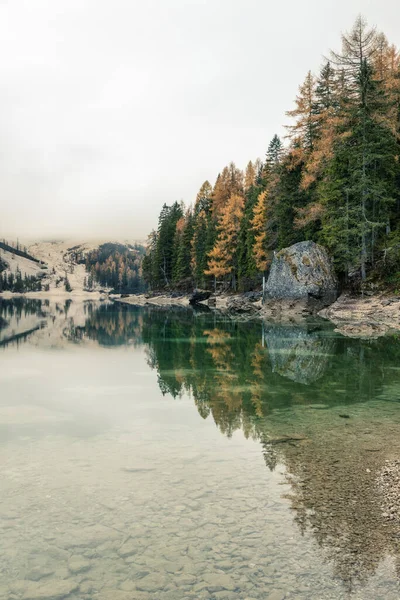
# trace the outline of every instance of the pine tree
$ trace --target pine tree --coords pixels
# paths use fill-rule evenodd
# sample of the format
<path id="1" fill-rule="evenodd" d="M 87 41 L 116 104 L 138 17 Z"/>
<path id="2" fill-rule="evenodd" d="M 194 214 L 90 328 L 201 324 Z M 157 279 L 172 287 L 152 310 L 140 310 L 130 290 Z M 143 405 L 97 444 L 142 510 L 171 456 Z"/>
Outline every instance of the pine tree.
<path id="1" fill-rule="evenodd" d="M 361 62 L 359 71 L 349 83 L 352 89 L 352 101 L 347 108 L 346 134 L 337 146 L 327 180 L 321 187 L 321 194 L 326 204 L 326 216 L 323 223 L 322 238 L 334 253 L 336 262 L 341 269 L 348 273 L 350 268 L 358 266 L 361 271 L 362 281 L 366 279 L 367 264 L 373 261 L 378 241 L 390 230 L 390 214 L 395 192 L 394 186 L 397 169 L 397 149 L 395 136 L 380 115 L 386 113 L 387 99 L 374 79 L 371 65 L 366 58 Z"/>
<path id="2" fill-rule="evenodd" d="M 196 288 L 197 287 L 203 287 L 204 283 L 204 274 L 207 264 L 207 238 L 208 218 L 205 211 L 203 210 L 196 215 L 195 221 L 194 232 L 191 247 L 191 265 Z"/>
<path id="3" fill-rule="evenodd" d="M 156 251 L 154 259 L 154 265 L 155 285 L 162 287 L 168 286 L 172 283 L 173 273 L 174 244 L 177 221 L 183 216 L 183 207 L 176 201 L 171 207 L 164 204 L 159 219 L 159 225 L 157 235 L 157 242 Z"/>
<path id="4" fill-rule="evenodd" d="M 212 200 L 213 190 L 211 185 L 209 181 L 205 181 L 202 185 L 197 195 L 195 204 L 194 213 L 195 217 L 197 217 L 199 213 L 203 211 L 207 214 L 211 211 Z"/>
<path id="5" fill-rule="evenodd" d="M 366 20 L 361 15 L 357 18 L 352 30 L 348 33 L 342 34 L 342 49 L 340 53 L 331 51 L 331 60 L 333 64 L 340 68 L 345 75 L 349 88 L 353 89 L 355 96 L 359 95 L 357 80 L 364 61 L 366 60 L 371 63 L 378 52 L 379 44 L 379 37 L 375 28 L 369 28 Z"/>
<path id="6" fill-rule="evenodd" d="M 189 209 L 184 216 L 177 222 L 175 240 L 175 251 L 173 269 L 173 275 L 174 283 L 178 283 L 191 278 L 192 273 L 191 268 L 191 251 L 194 228 L 194 218 L 191 210 Z"/>
<path id="7" fill-rule="evenodd" d="M 203 210 L 197 215 L 194 221 L 194 225 L 193 236 L 191 244 L 191 264 L 193 276 L 196 287 L 206 287 L 207 279 L 205 272 L 207 268 L 208 260 L 208 254 L 214 246 L 217 234 L 217 229 L 216 224 L 211 212 L 207 212 Z"/>
<path id="8" fill-rule="evenodd" d="M 281 140 L 278 135 L 275 134 L 270 143 L 266 154 L 266 158 L 264 166 L 264 181 L 267 185 L 280 163 L 282 159 L 283 155 L 283 145 Z"/>
<path id="9" fill-rule="evenodd" d="M 150 286 L 151 290 L 156 287 L 158 280 L 158 275 L 156 272 L 156 265 L 155 260 L 157 249 L 157 232 L 153 230 L 149 235 L 147 241 L 147 247 L 145 256 L 143 258 L 142 268 L 143 270 L 143 276 L 145 280 Z"/>
<path id="10" fill-rule="evenodd" d="M 254 207 L 261 189 L 260 185 L 254 185 L 246 191 L 243 218 L 241 219 L 237 250 L 238 258 L 238 277 L 239 289 L 244 290 L 251 289 L 257 285 L 258 281 L 258 270 L 254 258 L 253 248 L 254 244 L 254 232 L 251 223 Z"/>

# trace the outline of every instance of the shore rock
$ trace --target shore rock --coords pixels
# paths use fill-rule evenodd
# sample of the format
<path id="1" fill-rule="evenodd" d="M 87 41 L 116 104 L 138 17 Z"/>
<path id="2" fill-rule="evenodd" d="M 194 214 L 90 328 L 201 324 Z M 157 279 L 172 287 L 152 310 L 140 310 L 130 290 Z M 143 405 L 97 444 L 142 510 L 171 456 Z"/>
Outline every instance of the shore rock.
<path id="1" fill-rule="evenodd" d="M 338 283 L 328 255 L 324 248 L 310 241 L 298 243 L 275 253 L 266 287 L 266 299 L 290 300 L 305 299 L 310 303 L 310 308 L 320 309 L 333 303 L 338 295 Z"/>
<path id="2" fill-rule="evenodd" d="M 229 313 L 242 314 L 251 315 L 256 313 L 260 310 L 260 306 L 253 304 L 255 303 L 242 296 L 237 296 L 228 300 L 227 305 L 227 309 Z"/>
<path id="3" fill-rule="evenodd" d="M 189 304 L 192 305 L 205 301 L 209 299 L 211 295 L 211 292 L 207 291 L 199 290 L 195 290 L 191 296 L 189 298 Z"/>
<path id="4" fill-rule="evenodd" d="M 400 298 L 396 296 L 389 297 L 384 295 L 365 298 L 366 297 L 352 297 L 343 295 L 330 307 L 319 312 L 319 316 L 329 320 L 336 325 L 336 331 L 347 337 L 371 339 L 381 337 L 393 332 L 400 330 Z"/>
<path id="5" fill-rule="evenodd" d="M 262 293 L 261 291 L 250 291 L 252 292 L 247 292 L 243 293 L 243 297 L 247 299 L 248 301 L 253 302 L 257 302 L 262 299 L 263 294 Z"/>

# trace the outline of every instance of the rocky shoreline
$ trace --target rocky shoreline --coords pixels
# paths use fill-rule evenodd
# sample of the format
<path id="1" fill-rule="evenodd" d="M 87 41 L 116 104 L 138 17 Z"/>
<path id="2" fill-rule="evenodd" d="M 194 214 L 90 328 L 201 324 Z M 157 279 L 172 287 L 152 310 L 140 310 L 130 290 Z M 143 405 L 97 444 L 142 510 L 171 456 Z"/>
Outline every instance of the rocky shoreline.
<path id="1" fill-rule="evenodd" d="M 382 294 L 370 297 L 354 297 L 343 295 L 334 303 L 327 308 L 319 312 L 319 316 L 329 320 L 336 325 L 336 330 L 345 336 L 361 338 L 377 338 L 400 330 L 400 297 L 393 295 Z"/>
<path id="2" fill-rule="evenodd" d="M 213 296 L 209 299 L 198 303 L 198 307 L 224 313 L 235 318 L 246 319 L 258 318 L 280 323 L 300 323 L 311 316 L 318 316 L 333 323 L 336 331 L 347 337 L 364 338 L 376 338 L 400 331 L 400 296 L 381 294 L 369 297 L 342 295 L 329 307 L 319 310 L 311 303 L 305 299 L 291 300 L 268 299 L 262 305 L 261 292 L 255 292 L 244 294 L 224 294 Z M 44 292 L 17 294 L 7 292 L 0 295 L 4 298 L 24 297 L 36 299 L 67 300 L 109 300 L 131 306 L 190 307 L 190 296 L 173 294 L 151 295 L 147 294 L 126 296 L 102 294 L 94 292 L 84 294 Z"/>
<path id="3" fill-rule="evenodd" d="M 279 300 L 269 299 L 263 304 L 259 294 L 255 293 L 253 296 L 249 294 L 223 295 L 212 296 L 209 300 L 199 302 L 199 306 L 208 307 L 212 310 L 221 311 L 236 317 L 268 319 L 279 322 L 298 322 L 308 317 L 317 315 L 332 322 L 336 327 L 336 331 L 346 336 L 361 338 L 374 338 L 383 336 L 400 330 L 400 297 L 383 294 L 370 297 L 355 297 L 343 295 L 335 302 L 328 307 L 319 311 L 314 310 L 312 305 L 304 300 Z M 140 295 L 124 297 L 112 297 L 113 301 L 134 306 L 172 306 L 188 307 L 190 303 L 190 295 L 172 295 L 164 294 L 151 296 L 147 295 Z"/>

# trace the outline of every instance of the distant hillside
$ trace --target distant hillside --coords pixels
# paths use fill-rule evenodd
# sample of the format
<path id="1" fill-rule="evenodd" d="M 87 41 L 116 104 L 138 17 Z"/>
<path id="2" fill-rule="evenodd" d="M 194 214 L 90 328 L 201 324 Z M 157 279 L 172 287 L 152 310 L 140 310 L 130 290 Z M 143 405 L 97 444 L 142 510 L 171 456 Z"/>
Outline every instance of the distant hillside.
<path id="1" fill-rule="evenodd" d="M 68 291 L 79 292 L 104 290 L 128 293 L 143 291 L 144 287 L 142 276 L 142 261 L 145 250 L 143 246 L 134 242 L 92 242 L 72 243 L 68 241 L 37 242 L 25 247 L 2 241 L 0 245 L 0 292 L 8 291 L 17 292 L 34 291 L 63 292 Z"/>
<path id="2" fill-rule="evenodd" d="M 85 264 L 88 274 L 87 285 L 90 289 L 96 282 L 103 286 L 110 288 L 117 292 L 128 293 L 137 293 L 145 290 L 145 286 L 142 276 L 142 260 L 145 253 L 145 247 L 138 245 L 125 245 L 118 243 L 106 243 L 99 246 L 99 248 L 88 253 L 85 257 Z"/>
<path id="3" fill-rule="evenodd" d="M 0 258 L 0 273 L 1 273 L 5 270 L 7 269 L 8 265 L 9 264 L 4 261 L 4 260 Z"/>
<path id="4" fill-rule="evenodd" d="M 10 244 L 4 240 L 0 242 L 0 249 L 20 257 L 22 257 L 35 262 L 39 263 L 40 261 L 28 253 L 26 247 L 23 248 L 19 246 L 19 242 L 16 245 Z"/>
<path id="5" fill-rule="evenodd" d="M 38 259 L 29 254 L 26 250 L 9 244 L 4 242 L 0 242 L 0 292 L 9 291 L 13 292 L 42 291 L 42 281 L 45 276 L 46 265 L 41 263 Z"/>

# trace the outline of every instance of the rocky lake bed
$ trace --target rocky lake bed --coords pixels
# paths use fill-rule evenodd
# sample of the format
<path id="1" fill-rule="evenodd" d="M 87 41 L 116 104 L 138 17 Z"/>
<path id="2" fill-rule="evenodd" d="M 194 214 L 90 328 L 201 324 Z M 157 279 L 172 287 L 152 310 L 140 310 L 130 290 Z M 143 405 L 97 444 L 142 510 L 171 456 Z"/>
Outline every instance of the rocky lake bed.
<path id="1" fill-rule="evenodd" d="M 226 299 L 226 309 L 193 310 L 180 304 L 172 308 L 166 295 L 161 305 L 128 305 L 129 297 L 117 302 L 68 299 L 9 298 L 0 300 L 2 361 L 0 367 L 0 457 L 2 484 L 0 499 L 0 598 L 6 600 L 198 600 L 261 600 L 268 599 L 333 600 L 398 599 L 400 590 L 397 566 L 400 560 L 400 471 L 399 348 L 396 336 L 345 336 L 335 324 L 316 316 L 306 319 L 260 318 L 261 308 L 237 315 L 237 306 L 260 305 L 259 297 Z M 400 303 L 372 297 L 359 300 L 367 310 L 397 311 Z M 338 298 L 337 304 L 347 318 L 353 299 Z M 356 315 L 360 323 L 365 313 Z"/>

